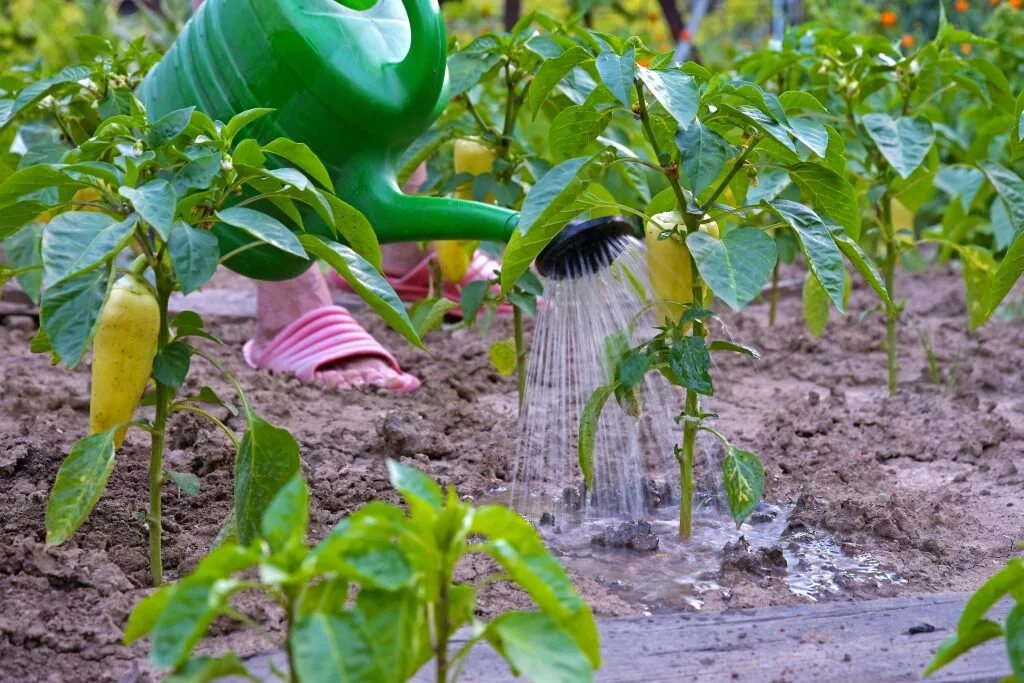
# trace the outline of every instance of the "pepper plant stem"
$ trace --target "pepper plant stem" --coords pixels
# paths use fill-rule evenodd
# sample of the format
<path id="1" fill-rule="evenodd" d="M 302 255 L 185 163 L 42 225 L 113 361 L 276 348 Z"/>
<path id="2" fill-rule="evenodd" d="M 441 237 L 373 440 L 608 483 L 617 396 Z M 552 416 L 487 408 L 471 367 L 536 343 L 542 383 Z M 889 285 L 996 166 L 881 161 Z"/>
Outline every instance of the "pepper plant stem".
<path id="1" fill-rule="evenodd" d="M 439 594 L 435 612 L 435 625 L 436 641 L 435 648 L 436 670 L 436 683 L 447 683 L 448 673 L 448 642 L 450 634 L 448 595 L 450 577 L 443 569 L 440 573 Z M 442 555 L 441 561 L 442 566 L 446 566 L 446 558 Z"/>
<path id="2" fill-rule="evenodd" d="M 518 408 L 521 413 L 525 402 L 527 384 L 527 351 L 525 341 L 523 319 L 523 315 L 521 309 L 517 306 L 513 306 L 514 337 L 516 356 L 517 386 L 518 392 Z"/>
<path id="3" fill-rule="evenodd" d="M 163 458 L 169 405 L 172 397 L 172 389 L 156 380 L 155 415 L 151 440 L 151 450 L 148 477 L 150 499 L 149 520 L 150 563 L 153 586 L 162 585 L 162 506 Z M 157 296 L 160 312 L 160 327 L 158 335 L 158 352 L 169 344 L 168 315 L 168 305 L 170 294 L 170 283 L 157 272 Z"/>
<path id="4" fill-rule="evenodd" d="M 779 263 L 777 261 L 773 269 L 771 286 L 769 310 L 769 325 L 774 325 L 776 320 L 777 308 L 779 296 Z"/>
<path id="5" fill-rule="evenodd" d="M 888 389 L 890 395 L 894 395 L 898 389 L 899 377 L 899 369 L 897 357 L 897 328 L 898 312 L 892 309 L 886 309 L 886 326 L 887 340 L 886 344 L 888 371 Z M 894 282 L 897 248 L 891 239 L 886 245 L 886 255 L 884 265 L 884 270 L 886 289 L 895 307 Z"/>
<path id="6" fill-rule="evenodd" d="M 680 468 L 681 482 L 679 522 L 679 536 L 684 539 L 692 536 L 692 528 L 694 485 L 694 455 L 696 436 L 698 424 L 695 420 L 698 410 L 698 397 L 696 392 L 688 389 L 686 393 L 685 412 L 686 419 L 683 428 L 683 443 L 681 451 L 677 453 Z"/>

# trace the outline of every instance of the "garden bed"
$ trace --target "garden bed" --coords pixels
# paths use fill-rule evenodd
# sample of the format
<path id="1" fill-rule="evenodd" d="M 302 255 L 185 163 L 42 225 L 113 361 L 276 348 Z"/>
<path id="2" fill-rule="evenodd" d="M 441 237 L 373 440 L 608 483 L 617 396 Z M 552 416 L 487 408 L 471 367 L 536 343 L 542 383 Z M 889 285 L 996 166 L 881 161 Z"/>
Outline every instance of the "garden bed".
<path id="1" fill-rule="evenodd" d="M 855 290 L 850 313 L 816 341 L 805 331 L 797 288 L 782 299 L 777 326 L 767 327 L 767 305 L 758 303 L 725 321 L 733 334 L 766 354 L 760 362 L 731 357 L 722 361 L 719 391 L 709 404 L 738 445 L 759 452 L 767 469 L 766 501 L 790 509 L 788 527 L 830 534 L 847 554 L 869 556 L 900 582 L 851 581 L 818 600 L 856 600 L 974 590 L 1014 552 L 1014 542 L 1024 537 L 1024 373 L 1024 325 L 994 321 L 976 333 L 967 333 L 960 275 L 952 269 L 934 269 L 898 282 L 917 324 L 930 335 L 945 384 L 932 384 L 914 329 L 905 325 L 900 335 L 903 384 L 897 397 L 885 396 L 884 330 L 877 315 L 858 323 L 857 311 L 869 305 L 869 291 Z M 88 418 L 88 373 L 50 369 L 46 357 L 30 355 L 31 319 L 14 316 L 0 326 L 0 489 L 0 680 L 118 680 L 145 656 L 145 644 L 121 647 L 120 632 L 129 609 L 148 592 L 147 536 L 137 513 L 145 508 L 147 444 L 141 432 L 132 434 L 121 451 L 106 494 L 78 534 L 60 548 L 45 548 L 43 518 L 49 488 L 68 447 L 84 433 Z M 368 314 L 362 318 L 395 349 L 402 365 L 425 380 L 422 389 L 407 397 L 370 391 L 329 391 L 244 368 L 239 350 L 254 328 L 251 320 L 216 316 L 208 320 L 230 349 L 229 361 L 262 416 L 295 432 L 302 448 L 303 469 L 312 490 L 312 527 L 319 537 L 343 515 L 372 499 L 398 500 L 389 487 L 383 459 L 398 456 L 477 500 L 506 483 L 515 430 L 515 384 L 492 370 L 487 355 L 489 341 L 474 330 L 433 333 L 426 338 L 431 355 L 405 348 Z M 169 466 L 201 477 L 199 497 L 165 489 L 165 570 L 172 579 L 189 570 L 208 551 L 231 505 L 232 446 L 213 427 L 179 414 L 171 428 Z M 709 568 L 719 587 L 702 595 L 705 611 L 808 603 L 786 584 L 783 573 L 732 555 Z M 685 600 L 636 601 L 637 587 L 600 575 L 575 575 L 577 586 L 599 616 L 633 616 L 690 609 Z M 249 654 L 271 647 L 225 622 L 215 627 L 209 645 Z M 527 601 L 507 586 L 497 583 L 484 591 L 479 604 L 487 615 Z M 242 609 L 277 632 L 280 616 L 272 607 L 241 602 Z M 231 392 L 199 359 L 189 385 L 208 383 L 224 396 Z M 482 562 L 462 569 L 465 581 L 483 576 L 490 568 Z M 510 324 L 499 322 L 489 336 L 509 335 Z"/>

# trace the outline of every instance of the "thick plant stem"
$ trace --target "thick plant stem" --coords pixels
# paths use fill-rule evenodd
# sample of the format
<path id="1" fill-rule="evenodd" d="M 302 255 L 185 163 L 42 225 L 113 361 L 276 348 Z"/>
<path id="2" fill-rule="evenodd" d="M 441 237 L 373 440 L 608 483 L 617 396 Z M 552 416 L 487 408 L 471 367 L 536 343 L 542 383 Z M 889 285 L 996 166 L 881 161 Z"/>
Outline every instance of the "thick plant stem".
<path id="1" fill-rule="evenodd" d="M 525 403 L 527 384 L 527 351 L 525 341 L 523 325 L 523 315 L 518 306 L 513 306 L 514 337 L 516 356 L 517 386 L 518 392 L 518 408 L 521 413 Z"/>
<path id="2" fill-rule="evenodd" d="M 439 589 L 439 595 L 435 613 L 435 626 L 436 642 L 435 649 L 436 671 L 436 683 L 447 683 L 448 671 L 448 642 L 450 635 L 448 596 L 450 578 L 443 570 L 440 574 Z M 442 564 L 445 564 L 445 560 L 442 556 Z"/>
<path id="3" fill-rule="evenodd" d="M 695 391 L 686 390 L 685 412 L 686 420 L 683 427 L 683 442 L 682 449 L 677 454 L 680 468 L 681 482 L 679 524 L 679 538 L 689 538 L 692 534 L 693 503 L 694 489 L 694 454 L 697 430 L 698 397 Z"/>
<path id="4" fill-rule="evenodd" d="M 172 393 L 171 388 L 157 381 L 155 414 L 152 434 L 150 459 L 148 476 L 150 499 L 149 520 L 150 561 L 153 586 L 160 586 L 162 582 L 162 508 L 163 458 L 167 421 Z M 169 344 L 168 316 L 168 303 L 171 290 L 158 274 L 157 279 L 157 293 L 160 310 L 160 327 L 158 339 L 158 352 Z"/>
<path id="5" fill-rule="evenodd" d="M 887 340 L 886 344 L 888 371 L 888 389 L 890 395 L 894 395 L 898 389 L 899 377 L 899 369 L 897 357 L 897 332 L 898 312 L 889 308 L 886 312 L 886 324 Z M 886 289 L 895 306 L 894 282 L 897 251 L 896 245 L 891 240 L 886 243 L 886 253 L 884 265 L 884 273 Z"/>
<path id="6" fill-rule="evenodd" d="M 779 264 L 777 261 L 773 270 L 772 277 L 769 308 L 769 325 L 774 325 L 776 321 L 777 309 L 779 294 Z"/>
<path id="7" fill-rule="evenodd" d="M 288 664 L 288 679 L 289 683 L 299 683 L 299 679 L 297 671 L 297 660 L 295 656 L 291 635 L 295 625 L 295 616 L 296 600 L 294 596 L 290 593 L 286 595 L 286 622 L 287 626 L 286 633 L 286 652 Z"/>

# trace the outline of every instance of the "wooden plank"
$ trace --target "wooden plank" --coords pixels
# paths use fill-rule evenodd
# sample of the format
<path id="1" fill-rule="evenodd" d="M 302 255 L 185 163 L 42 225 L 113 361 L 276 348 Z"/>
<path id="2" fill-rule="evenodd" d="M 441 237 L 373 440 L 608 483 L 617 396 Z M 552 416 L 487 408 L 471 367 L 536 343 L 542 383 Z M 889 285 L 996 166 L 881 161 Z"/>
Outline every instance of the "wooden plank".
<path id="1" fill-rule="evenodd" d="M 882 683 L 919 680 L 938 645 L 954 631 L 956 622 L 969 594 L 964 593 L 804 606 L 599 620 L 604 664 L 595 679 L 610 683 L 702 682 L 737 681 L 756 683 Z M 930 677 L 929 681 L 965 683 L 995 682 L 1010 672 L 1002 641 L 991 641 Z M 506 666 L 490 648 L 484 645 L 474 649 L 461 680 L 474 683 L 514 681 Z M 285 661 L 278 655 L 262 655 L 249 660 L 253 673 L 268 681 L 271 658 L 280 669 Z M 429 664 L 414 680 L 425 683 L 434 679 Z M 1002 619 L 1009 607 L 1005 602 L 993 611 L 994 618 Z M 467 638 L 466 632 L 459 632 L 452 646 L 454 652 Z M 935 631 L 911 634 L 909 629 L 927 624 Z"/>

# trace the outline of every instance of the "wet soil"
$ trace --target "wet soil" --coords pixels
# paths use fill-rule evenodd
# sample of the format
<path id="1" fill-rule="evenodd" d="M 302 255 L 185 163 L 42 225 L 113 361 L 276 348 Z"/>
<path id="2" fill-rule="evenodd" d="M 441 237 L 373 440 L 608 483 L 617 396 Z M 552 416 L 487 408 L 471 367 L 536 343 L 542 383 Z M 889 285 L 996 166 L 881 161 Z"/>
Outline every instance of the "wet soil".
<path id="1" fill-rule="evenodd" d="M 716 395 L 708 405 L 737 446 L 759 452 L 767 468 L 767 501 L 788 508 L 790 529 L 829 533 L 849 554 L 868 554 L 905 581 L 879 586 L 853 583 L 828 599 L 841 600 L 971 590 L 1015 552 L 1015 541 L 1024 539 L 1024 325 L 998 321 L 968 334 L 960 278 L 953 269 L 934 269 L 898 282 L 917 325 L 930 336 L 942 375 L 941 384 L 932 383 L 916 332 L 908 325 L 900 332 L 901 392 L 886 396 L 882 321 L 877 314 L 858 322 L 858 313 L 872 305 L 869 292 L 856 288 L 847 317 L 834 321 L 821 339 L 812 339 L 803 326 L 798 288 L 784 293 L 776 326 L 767 326 L 767 304 L 754 304 L 741 314 L 726 316 L 726 334 L 762 349 L 763 360 L 717 355 Z M 121 646 L 120 632 L 130 608 L 148 592 L 146 531 L 136 514 L 146 506 L 147 440 L 139 433 L 128 436 L 105 494 L 80 532 L 59 548 L 45 547 L 43 520 L 48 491 L 65 452 L 87 429 L 88 369 L 51 369 L 45 357 L 30 355 L 31 320 L 9 316 L 0 326 L 0 626 L 0 681 L 119 681 L 145 656 L 145 645 Z M 239 350 L 254 328 L 251 320 L 211 319 L 227 347 L 219 350 L 264 418 L 293 430 L 302 447 L 304 471 L 313 492 L 313 537 L 321 537 L 340 517 L 372 499 L 397 500 L 386 479 L 385 457 L 398 457 L 476 499 L 507 483 L 515 429 L 515 385 L 492 369 L 486 353 L 491 340 L 509 335 L 509 324 L 500 320 L 488 334 L 463 330 L 436 332 L 426 338 L 431 354 L 406 348 L 367 313 L 358 314 L 395 349 L 402 365 L 425 380 L 422 389 L 410 396 L 387 396 L 374 390 L 332 391 L 247 369 Z M 169 467 L 199 475 L 202 489 L 195 499 L 171 486 L 165 488 L 165 570 L 172 579 L 190 570 L 209 548 L 231 506 L 232 448 L 221 434 L 190 416 L 177 416 L 171 429 Z M 751 547 L 738 533 L 712 572 L 723 589 L 705 597 L 704 609 L 729 609 L 806 602 L 786 586 L 776 547 Z M 577 585 L 599 616 L 614 616 L 686 608 L 686 603 L 650 605 L 628 601 L 620 583 L 599 575 L 574 575 Z M 270 645 L 225 623 L 217 623 L 209 646 L 253 653 Z M 500 582 L 483 590 L 479 603 L 484 616 L 527 603 L 521 594 Z M 226 397 L 231 390 L 199 359 L 188 385 L 195 389 L 207 384 Z M 281 614 L 254 600 L 239 605 L 277 634 Z M 460 568 L 461 580 L 480 581 L 494 569 L 480 558 Z"/>

